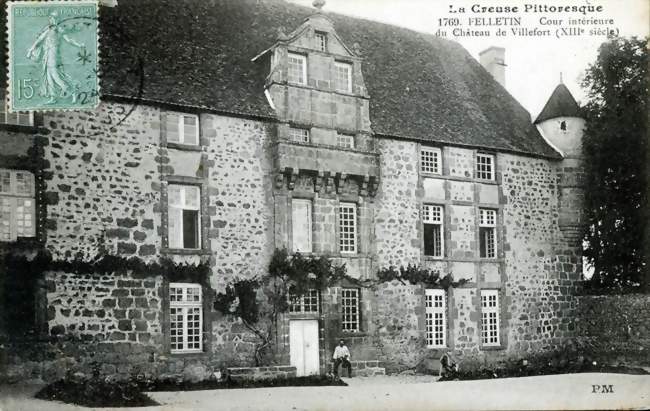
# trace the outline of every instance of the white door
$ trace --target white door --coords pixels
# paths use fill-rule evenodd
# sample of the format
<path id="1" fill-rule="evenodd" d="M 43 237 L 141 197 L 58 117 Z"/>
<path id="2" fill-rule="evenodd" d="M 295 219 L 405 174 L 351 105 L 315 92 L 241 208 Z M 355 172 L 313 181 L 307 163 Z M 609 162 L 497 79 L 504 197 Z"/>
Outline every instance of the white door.
<path id="1" fill-rule="evenodd" d="M 297 376 L 304 376 L 308 375 L 319 374 L 319 355 L 318 332 L 318 320 L 290 320 L 290 361 L 291 365 L 296 367 L 297 371 Z"/>

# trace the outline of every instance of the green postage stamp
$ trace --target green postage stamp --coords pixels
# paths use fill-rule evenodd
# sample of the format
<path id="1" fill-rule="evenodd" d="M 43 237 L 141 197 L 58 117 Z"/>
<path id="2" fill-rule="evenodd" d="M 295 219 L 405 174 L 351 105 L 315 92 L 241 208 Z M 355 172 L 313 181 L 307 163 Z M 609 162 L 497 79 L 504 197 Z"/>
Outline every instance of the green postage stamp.
<path id="1" fill-rule="evenodd" d="M 98 51 L 98 2 L 90 0 L 70 0 L 66 1 L 8 1 L 7 18 L 8 24 L 9 94 L 8 103 L 10 111 L 35 111 L 93 109 L 99 102 Z"/>

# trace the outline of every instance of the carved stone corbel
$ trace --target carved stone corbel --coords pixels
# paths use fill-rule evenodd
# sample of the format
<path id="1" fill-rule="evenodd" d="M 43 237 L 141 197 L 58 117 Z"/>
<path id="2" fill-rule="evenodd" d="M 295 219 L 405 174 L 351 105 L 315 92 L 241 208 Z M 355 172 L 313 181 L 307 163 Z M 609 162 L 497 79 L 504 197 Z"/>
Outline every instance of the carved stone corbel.
<path id="1" fill-rule="evenodd" d="M 343 191 L 347 177 L 347 173 L 337 173 L 336 176 L 336 193 L 339 194 Z"/>
<path id="2" fill-rule="evenodd" d="M 274 179 L 275 181 L 275 188 L 278 189 L 282 189 L 284 184 L 284 176 L 282 172 L 277 172 Z"/>
<path id="3" fill-rule="evenodd" d="M 286 171 L 287 178 L 288 182 L 288 188 L 289 190 L 293 190 L 295 188 L 295 184 L 298 179 L 299 175 L 298 170 L 295 170 L 291 168 L 287 168 Z"/>
<path id="4" fill-rule="evenodd" d="M 370 179 L 370 175 L 364 175 L 362 181 L 360 185 L 359 195 L 363 197 L 367 196 L 368 195 L 368 191 Z"/>
<path id="5" fill-rule="evenodd" d="M 322 171 L 318 171 L 318 175 L 316 176 L 315 185 L 315 192 L 321 193 L 321 191 L 326 183 L 325 179 L 326 181 L 325 173 Z"/>

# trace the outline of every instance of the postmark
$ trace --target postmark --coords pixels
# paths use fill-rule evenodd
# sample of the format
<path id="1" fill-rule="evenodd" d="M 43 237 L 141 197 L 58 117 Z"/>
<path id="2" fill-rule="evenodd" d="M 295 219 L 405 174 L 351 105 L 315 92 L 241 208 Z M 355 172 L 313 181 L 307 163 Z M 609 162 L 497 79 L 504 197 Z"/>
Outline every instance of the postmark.
<path id="1" fill-rule="evenodd" d="M 66 1 L 14 1 L 8 2 L 7 16 L 9 73 L 8 82 L 8 107 L 10 111 L 39 111 L 93 109 L 99 104 L 99 78 L 98 73 L 99 63 L 98 4 L 96 0 L 70 0 Z"/>

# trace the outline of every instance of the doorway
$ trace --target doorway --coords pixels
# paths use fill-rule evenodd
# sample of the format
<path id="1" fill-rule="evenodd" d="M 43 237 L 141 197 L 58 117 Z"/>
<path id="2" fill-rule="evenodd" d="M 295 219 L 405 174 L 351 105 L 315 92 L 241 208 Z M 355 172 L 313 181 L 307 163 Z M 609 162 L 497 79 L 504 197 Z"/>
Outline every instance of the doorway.
<path id="1" fill-rule="evenodd" d="M 297 376 L 302 376 L 319 374 L 319 345 L 318 320 L 289 320 L 290 331 L 289 335 L 290 339 L 290 361 L 291 365 L 296 367 L 297 372 Z"/>

